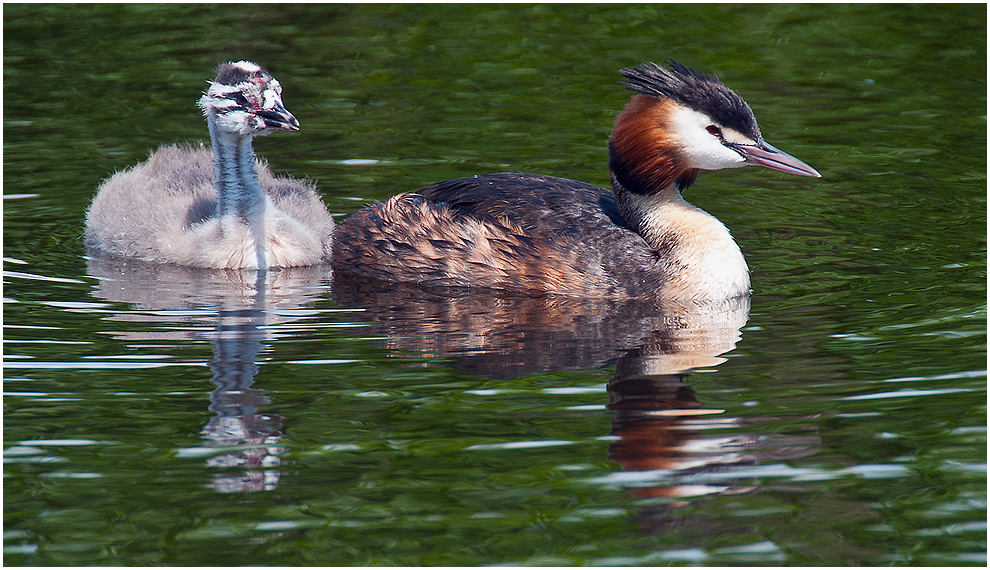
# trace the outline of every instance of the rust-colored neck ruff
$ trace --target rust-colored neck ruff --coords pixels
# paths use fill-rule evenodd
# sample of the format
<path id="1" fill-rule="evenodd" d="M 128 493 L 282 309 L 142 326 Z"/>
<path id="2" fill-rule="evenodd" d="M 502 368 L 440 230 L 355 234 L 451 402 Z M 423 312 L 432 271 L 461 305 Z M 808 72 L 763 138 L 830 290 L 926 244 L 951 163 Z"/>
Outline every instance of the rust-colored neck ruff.
<path id="1" fill-rule="evenodd" d="M 636 94 L 616 119 L 609 143 L 609 166 L 614 179 L 620 183 L 622 189 L 614 188 L 618 192 L 623 190 L 637 194 L 656 194 L 675 183 L 679 189 L 687 188 L 697 177 L 697 169 L 686 167 L 686 161 L 678 148 L 678 142 L 670 132 L 668 117 L 672 116 L 676 103 L 668 99 L 663 100 Z"/>

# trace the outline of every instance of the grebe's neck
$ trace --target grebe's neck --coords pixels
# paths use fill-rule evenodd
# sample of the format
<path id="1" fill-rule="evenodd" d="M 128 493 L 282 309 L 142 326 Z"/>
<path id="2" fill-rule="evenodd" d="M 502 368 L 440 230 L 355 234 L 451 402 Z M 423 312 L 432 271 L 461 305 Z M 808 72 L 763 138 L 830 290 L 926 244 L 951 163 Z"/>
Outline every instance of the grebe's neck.
<path id="1" fill-rule="evenodd" d="M 260 183 L 252 143 L 253 137 L 240 135 L 217 128 L 215 110 L 207 113 L 207 120 L 212 143 L 214 163 L 215 182 L 218 198 L 216 214 L 222 233 L 230 224 L 247 224 L 250 233 L 257 265 L 257 269 L 265 269 L 269 266 L 264 226 L 267 195 Z"/>
<path id="2" fill-rule="evenodd" d="M 217 215 L 221 218 L 230 215 L 249 221 L 260 216 L 260 211 L 264 209 L 266 195 L 259 181 L 252 141 L 253 137 L 240 135 L 221 130 L 216 125 L 215 112 L 210 111 L 207 118 L 213 148 L 215 181 L 218 197 Z"/>
<path id="3" fill-rule="evenodd" d="M 628 191 L 613 171 L 611 177 L 613 191 L 620 214 L 633 230 L 637 232 L 655 251 L 665 254 L 669 254 L 676 238 L 672 233 L 674 217 L 686 212 L 702 211 L 685 201 L 676 185 L 671 185 L 657 192 L 645 194 Z"/>

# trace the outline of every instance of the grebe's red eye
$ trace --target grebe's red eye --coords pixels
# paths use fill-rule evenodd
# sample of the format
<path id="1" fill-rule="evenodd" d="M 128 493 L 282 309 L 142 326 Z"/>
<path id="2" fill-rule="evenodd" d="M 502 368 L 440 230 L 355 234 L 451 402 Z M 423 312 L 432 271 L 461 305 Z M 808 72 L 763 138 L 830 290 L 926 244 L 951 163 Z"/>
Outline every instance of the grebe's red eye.
<path id="1" fill-rule="evenodd" d="M 714 125 L 710 125 L 706 127 L 707 132 L 715 136 L 720 137 L 721 137 L 721 130 L 718 126 Z"/>

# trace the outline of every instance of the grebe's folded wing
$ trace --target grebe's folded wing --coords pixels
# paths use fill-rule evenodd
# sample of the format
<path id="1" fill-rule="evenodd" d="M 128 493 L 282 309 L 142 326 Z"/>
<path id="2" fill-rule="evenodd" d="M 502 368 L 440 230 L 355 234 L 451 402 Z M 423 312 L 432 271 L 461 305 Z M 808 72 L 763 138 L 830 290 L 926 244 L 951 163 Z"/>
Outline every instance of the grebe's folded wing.
<path id="1" fill-rule="evenodd" d="M 457 215 L 494 219 L 509 219 L 529 229 L 548 228 L 560 229 L 577 223 L 577 219 L 591 216 L 595 220 L 582 220 L 586 223 L 602 223 L 601 217 L 613 218 L 612 212 L 617 212 L 610 191 L 593 185 L 573 180 L 525 173 L 494 173 L 441 182 L 423 188 L 413 193 L 432 203 L 445 206 Z"/>

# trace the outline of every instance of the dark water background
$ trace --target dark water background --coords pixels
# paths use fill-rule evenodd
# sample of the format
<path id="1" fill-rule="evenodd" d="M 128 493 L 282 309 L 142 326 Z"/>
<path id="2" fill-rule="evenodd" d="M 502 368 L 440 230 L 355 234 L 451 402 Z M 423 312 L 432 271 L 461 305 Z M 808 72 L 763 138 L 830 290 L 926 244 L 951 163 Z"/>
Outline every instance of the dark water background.
<path id="1" fill-rule="evenodd" d="M 4 563 L 14 565 L 434 565 L 542 564 L 633 565 L 984 565 L 986 561 L 986 5 L 306 5 L 4 5 Z M 618 68 L 668 57 L 719 76 L 753 106 L 767 140 L 823 172 L 819 181 L 750 168 L 703 174 L 686 197 L 727 223 L 754 272 L 752 305 L 719 309 L 443 294 L 399 287 L 383 291 L 331 280 L 321 271 L 283 272 L 259 283 L 254 276 L 106 265 L 88 259 L 81 239 L 85 210 L 103 177 L 142 160 L 159 144 L 208 138 L 195 102 L 220 60 L 253 59 L 274 72 L 303 130 L 260 139 L 255 146 L 277 172 L 314 179 L 334 215 L 440 180 L 502 170 L 542 173 L 608 185 L 604 141 L 628 94 L 616 82 Z"/>

